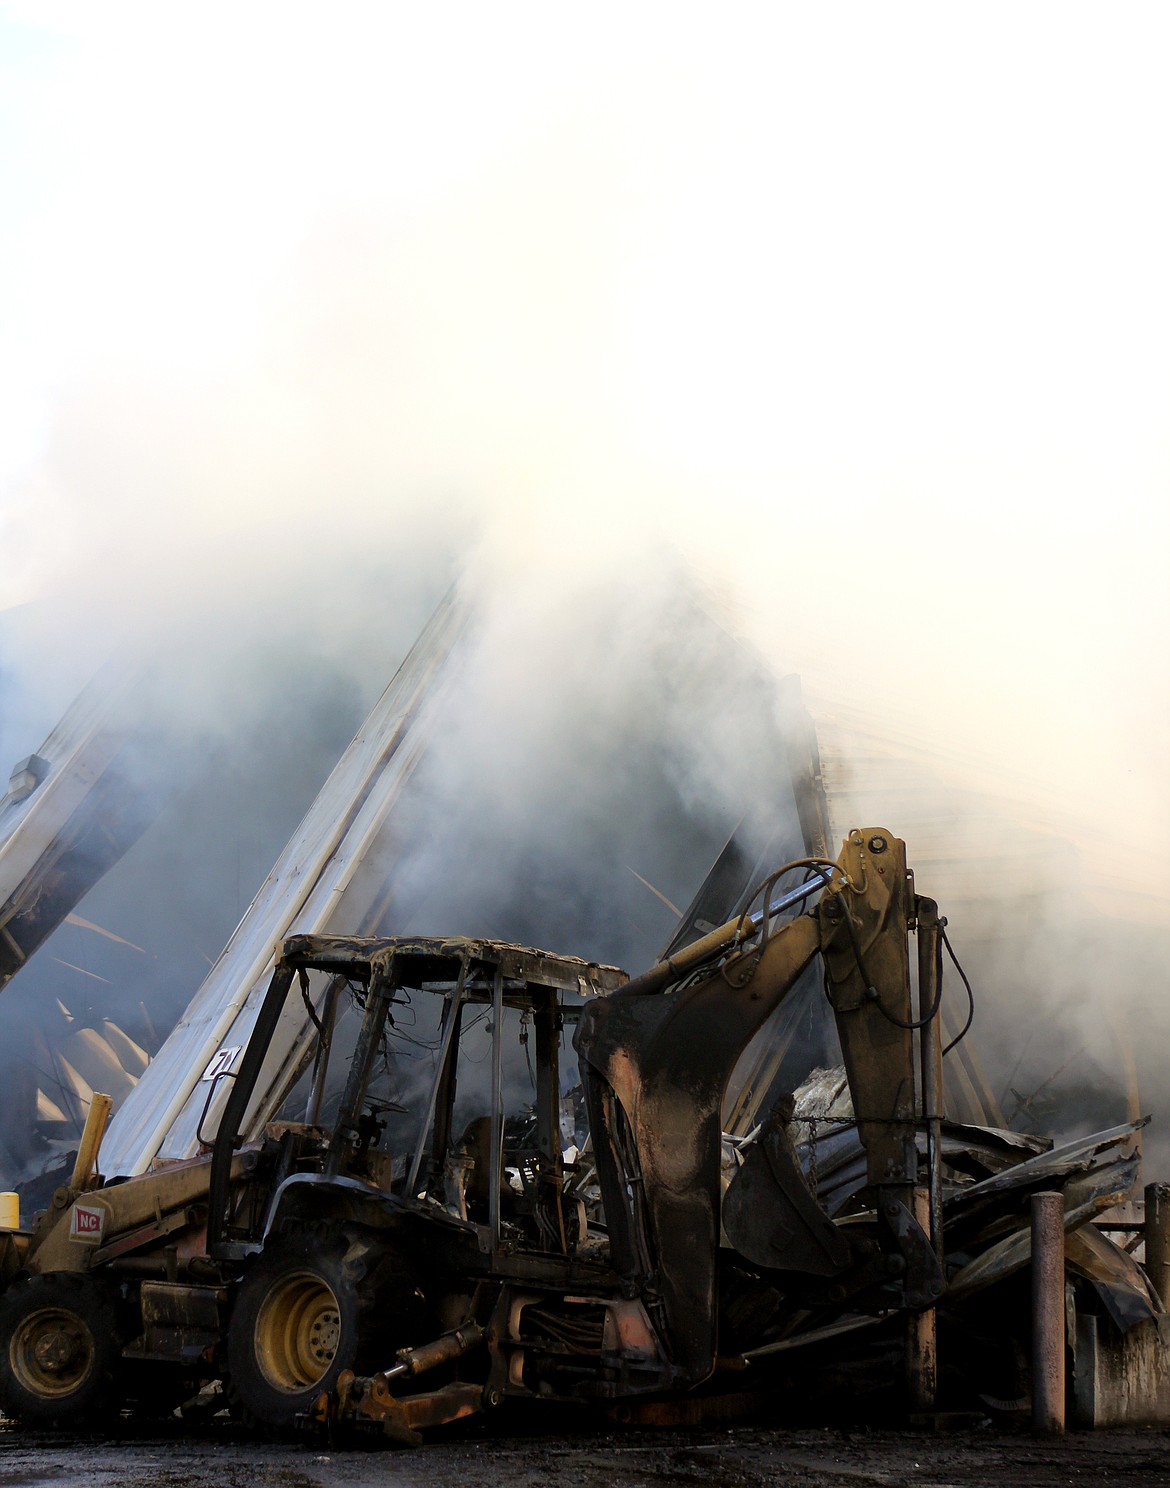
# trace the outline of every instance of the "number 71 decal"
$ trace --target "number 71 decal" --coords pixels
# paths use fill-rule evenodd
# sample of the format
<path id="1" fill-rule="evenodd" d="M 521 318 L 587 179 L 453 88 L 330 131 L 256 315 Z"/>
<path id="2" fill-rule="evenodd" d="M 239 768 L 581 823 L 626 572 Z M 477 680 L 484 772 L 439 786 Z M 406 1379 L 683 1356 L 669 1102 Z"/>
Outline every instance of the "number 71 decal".
<path id="1" fill-rule="evenodd" d="M 240 1053 L 242 1046 L 220 1048 L 211 1059 L 201 1078 L 201 1082 L 209 1082 L 230 1071 L 233 1064 Z"/>

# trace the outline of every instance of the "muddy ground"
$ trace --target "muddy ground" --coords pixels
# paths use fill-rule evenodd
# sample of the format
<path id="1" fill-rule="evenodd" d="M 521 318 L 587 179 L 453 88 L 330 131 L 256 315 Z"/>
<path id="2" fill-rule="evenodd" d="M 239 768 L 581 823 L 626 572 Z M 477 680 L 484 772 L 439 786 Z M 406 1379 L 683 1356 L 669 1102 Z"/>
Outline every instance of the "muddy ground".
<path id="1" fill-rule="evenodd" d="M 481 1428 L 412 1450 L 336 1450 L 323 1442 L 289 1445 L 254 1441 L 233 1428 L 205 1429 L 198 1436 L 179 1429 L 93 1440 L 56 1435 L 36 1438 L 0 1421 L 0 1488 L 62 1483 L 85 1488 L 309 1488 L 343 1485 L 355 1488 L 531 1488 L 759 1488 L 776 1485 L 811 1488 L 863 1488 L 867 1485 L 912 1485 L 916 1488 L 987 1484 L 1000 1488 L 1037 1488 L 1054 1484 L 1170 1485 L 1170 1432 L 1075 1434 L 1054 1442 L 977 1426 L 954 1433 L 769 1429 L 759 1427 L 525 1435 Z"/>

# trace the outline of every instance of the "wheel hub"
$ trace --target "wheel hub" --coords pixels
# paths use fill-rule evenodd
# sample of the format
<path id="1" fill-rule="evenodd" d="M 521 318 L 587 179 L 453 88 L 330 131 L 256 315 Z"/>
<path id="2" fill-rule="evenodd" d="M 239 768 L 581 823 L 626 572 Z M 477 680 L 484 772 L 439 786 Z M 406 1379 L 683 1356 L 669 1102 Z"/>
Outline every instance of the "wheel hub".
<path id="1" fill-rule="evenodd" d="M 11 1335 L 9 1346 L 9 1364 L 14 1378 L 32 1394 L 44 1397 L 68 1394 L 81 1386 L 94 1368 L 96 1348 L 93 1336 L 84 1320 L 68 1308 L 54 1306 L 41 1308 L 29 1313 Z"/>
<path id="2" fill-rule="evenodd" d="M 315 1385 L 323 1378 L 335 1358 L 341 1335 L 340 1307 L 332 1290 L 315 1272 L 302 1271 L 282 1279 L 266 1296 L 257 1314 L 255 1329 L 255 1353 L 262 1372 L 271 1386 L 284 1392 L 296 1393 Z"/>
<path id="3" fill-rule="evenodd" d="M 74 1334 L 61 1327 L 51 1327 L 38 1337 L 33 1345 L 33 1354 L 37 1364 L 45 1371 L 52 1374 L 62 1374 L 76 1362 L 82 1352 L 80 1341 Z"/>

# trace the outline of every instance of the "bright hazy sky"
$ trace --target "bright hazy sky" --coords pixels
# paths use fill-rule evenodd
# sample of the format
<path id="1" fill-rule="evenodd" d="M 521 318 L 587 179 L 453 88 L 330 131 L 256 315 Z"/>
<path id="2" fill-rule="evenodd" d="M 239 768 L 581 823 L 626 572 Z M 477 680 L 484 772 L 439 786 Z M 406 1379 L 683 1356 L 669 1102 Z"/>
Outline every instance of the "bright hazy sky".
<path id="1" fill-rule="evenodd" d="M 90 632 L 135 595 L 148 625 L 158 560 L 218 546 L 261 562 L 275 531 L 316 542 L 335 529 L 372 548 L 427 520 L 464 523 L 504 569 L 553 550 L 582 569 L 634 544 L 669 540 L 699 561 L 778 660 L 831 690 L 879 697 L 916 727 L 1024 767 L 1069 802 L 1121 816 L 1135 845 L 1167 830 L 1170 501 L 1170 90 L 1166 85 L 1170 11 L 1163 5 L 550 5 L 60 4 L 0 3 L 0 606 L 69 593 Z"/>

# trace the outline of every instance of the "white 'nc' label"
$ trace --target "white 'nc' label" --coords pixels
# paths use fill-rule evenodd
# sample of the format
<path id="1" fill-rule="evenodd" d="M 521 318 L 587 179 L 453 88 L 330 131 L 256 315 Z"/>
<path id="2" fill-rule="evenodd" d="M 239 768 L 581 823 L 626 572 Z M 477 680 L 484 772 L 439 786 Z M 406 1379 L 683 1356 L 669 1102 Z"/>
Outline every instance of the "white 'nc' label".
<path id="1" fill-rule="evenodd" d="M 70 1229 L 70 1239 L 85 1243 L 99 1244 L 103 1237 L 105 1218 L 105 1208 L 86 1206 L 77 1202 L 72 1211 Z"/>

